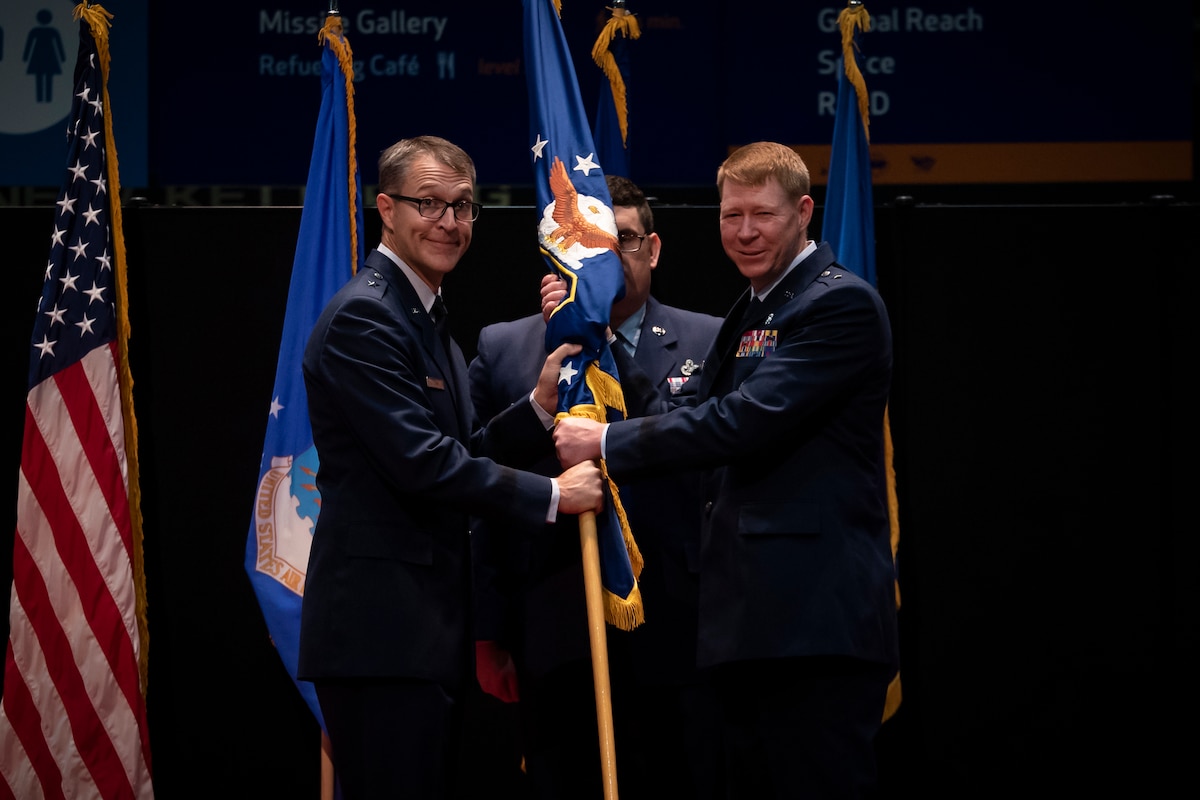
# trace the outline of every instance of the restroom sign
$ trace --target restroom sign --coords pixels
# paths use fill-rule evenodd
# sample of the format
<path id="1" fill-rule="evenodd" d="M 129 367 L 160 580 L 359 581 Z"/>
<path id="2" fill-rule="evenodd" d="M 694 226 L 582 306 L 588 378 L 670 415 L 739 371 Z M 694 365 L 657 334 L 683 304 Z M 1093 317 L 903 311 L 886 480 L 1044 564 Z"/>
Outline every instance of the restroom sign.
<path id="1" fill-rule="evenodd" d="M 79 23 L 71 17 L 75 3 L 49 0 L 6 0 L 0 7 L 0 133 L 17 135 L 34 133 L 64 124 L 72 106 L 73 76 L 79 45 Z"/>

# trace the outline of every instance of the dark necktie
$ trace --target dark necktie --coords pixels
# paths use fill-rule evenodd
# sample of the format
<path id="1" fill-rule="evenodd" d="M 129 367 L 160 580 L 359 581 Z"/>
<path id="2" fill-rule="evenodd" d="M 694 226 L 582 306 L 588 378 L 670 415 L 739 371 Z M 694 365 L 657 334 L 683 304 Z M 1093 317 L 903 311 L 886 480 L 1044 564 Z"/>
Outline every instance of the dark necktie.
<path id="1" fill-rule="evenodd" d="M 430 316 L 434 324 L 435 330 L 449 354 L 449 337 L 447 323 L 448 311 L 441 295 L 436 295 L 432 306 L 430 310 Z"/>
<path id="2" fill-rule="evenodd" d="M 722 335 L 718 342 L 718 349 L 720 354 L 726 354 L 737 347 L 743 333 L 748 330 L 750 324 L 761 316 L 763 304 L 761 299 L 755 297 L 750 300 L 736 325 L 731 327 L 723 328 Z M 711 365 L 715 369 L 719 368 L 719 362 Z"/>
<path id="3" fill-rule="evenodd" d="M 625 337 L 621 332 L 616 332 L 615 335 L 618 345 L 627 355 L 631 357 L 635 354 L 634 347 L 627 337 Z"/>
<path id="4" fill-rule="evenodd" d="M 764 303 L 759 297 L 754 297 L 750 302 L 740 324 L 738 333 L 742 332 L 751 322 L 761 317 Z"/>
<path id="5" fill-rule="evenodd" d="M 634 360 L 634 356 L 630 352 L 631 346 L 626 338 L 618 331 L 615 341 L 610 348 L 617 368 L 628 418 L 646 416 L 657 398 L 658 394 L 652 382 L 644 370 L 639 367 Z"/>

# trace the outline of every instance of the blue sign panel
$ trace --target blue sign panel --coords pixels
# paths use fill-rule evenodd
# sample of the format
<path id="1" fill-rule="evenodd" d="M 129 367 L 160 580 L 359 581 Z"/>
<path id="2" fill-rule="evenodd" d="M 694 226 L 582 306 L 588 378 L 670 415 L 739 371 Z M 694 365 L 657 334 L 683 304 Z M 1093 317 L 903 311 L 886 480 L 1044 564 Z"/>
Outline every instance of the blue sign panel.
<path id="1" fill-rule="evenodd" d="M 860 34 L 857 60 L 870 92 L 872 161 L 877 182 L 1010 182 L 1192 180 L 1193 9 L 1185 0 L 1164 0 L 1138 7 L 1106 0 L 1063 7 L 982 0 L 929 0 L 915 5 L 867 1 L 872 30 Z M 256 4 L 156 4 L 148 21 L 149 3 L 111 0 L 113 64 L 111 89 L 125 186 L 298 186 L 304 183 L 320 88 L 318 31 L 330 4 L 316 0 L 278 0 Z M 630 175 L 645 186 L 713 186 L 716 168 L 731 146 L 769 138 L 797 146 L 821 183 L 831 141 L 841 44 L 836 18 L 844 5 L 713 0 L 627 0 L 642 35 L 630 43 L 628 88 Z M 398 138 L 425 133 L 440 134 L 463 146 L 477 161 L 480 184 L 528 186 L 533 182 L 526 151 L 528 109 L 519 3 L 476 0 L 343 0 L 338 4 L 354 57 L 358 151 L 364 185 L 374 184 L 376 155 Z M 0 145 L 6 146 L 0 185 L 59 183 L 61 137 L 45 135 L 66 116 L 58 113 L 77 41 L 70 2 L 7 0 L 0 11 Z M 587 112 L 593 115 L 603 74 L 591 57 L 592 45 L 611 13 L 612 0 L 562 0 L 562 19 Z M 52 71 L 53 35 L 56 30 L 66 51 L 64 73 L 50 79 L 51 102 L 37 100 L 37 70 Z M 31 36 L 39 37 L 33 66 L 24 51 Z M 53 15 L 49 24 L 38 22 L 43 8 Z"/>
<path id="2" fill-rule="evenodd" d="M 0 185 L 60 187 L 67 150 L 66 126 L 72 103 L 73 75 L 79 48 L 79 23 L 71 17 L 76 3 L 70 0 L 5 0 L 0 6 L 0 152 Z M 118 0 L 109 11 L 119 15 L 110 31 L 112 58 L 109 83 L 115 140 L 123 185 L 142 186 L 147 182 L 147 46 L 146 0 Z"/>

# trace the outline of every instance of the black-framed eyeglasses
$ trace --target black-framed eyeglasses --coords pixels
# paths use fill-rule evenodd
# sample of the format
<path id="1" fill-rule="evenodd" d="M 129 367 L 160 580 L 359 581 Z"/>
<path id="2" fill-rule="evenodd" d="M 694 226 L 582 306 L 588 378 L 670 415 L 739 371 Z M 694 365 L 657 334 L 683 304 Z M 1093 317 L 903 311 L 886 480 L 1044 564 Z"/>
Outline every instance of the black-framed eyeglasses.
<path id="1" fill-rule="evenodd" d="M 638 235 L 640 234 L 623 233 L 618 236 L 619 247 L 620 251 L 628 253 L 637 252 L 640 248 L 643 240 L 646 238 L 647 234 Z"/>
<path id="2" fill-rule="evenodd" d="M 416 206 L 421 216 L 430 219 L 437 220 L 442 218 L 447 208 L 453 208 L 454 217 L 460 221 L 473 221 L 477 219 L 482 208 L 482 204 L 464 200 L 451 202 L 429 197 L 419 198 L 387 193 L 392 199 L 413 202 Z"/>

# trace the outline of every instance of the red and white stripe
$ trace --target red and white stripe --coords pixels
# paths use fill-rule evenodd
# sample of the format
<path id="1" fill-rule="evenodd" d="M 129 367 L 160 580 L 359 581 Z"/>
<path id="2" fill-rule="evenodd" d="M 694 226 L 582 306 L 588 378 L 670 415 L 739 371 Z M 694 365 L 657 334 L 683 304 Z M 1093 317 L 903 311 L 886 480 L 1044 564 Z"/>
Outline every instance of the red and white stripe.
<path id="1" fill-rule="evenodd" d="M 37 385 L 28 395 L 19 485 L 10 618 L 0 722 L 0 798 L 153 798 L 145 705 L 139 682 L 139 636 L 124 430 L 115 343 L 94 349 L 79 362 Z"/>

